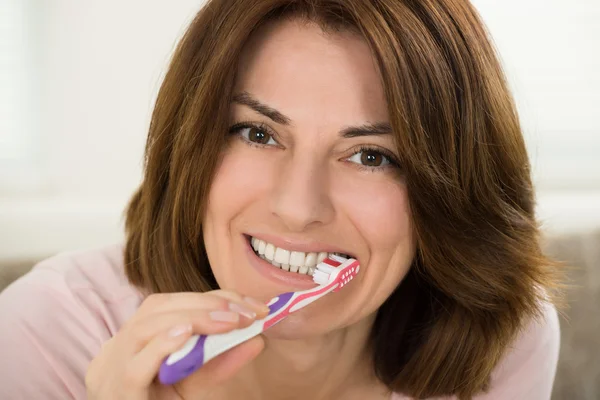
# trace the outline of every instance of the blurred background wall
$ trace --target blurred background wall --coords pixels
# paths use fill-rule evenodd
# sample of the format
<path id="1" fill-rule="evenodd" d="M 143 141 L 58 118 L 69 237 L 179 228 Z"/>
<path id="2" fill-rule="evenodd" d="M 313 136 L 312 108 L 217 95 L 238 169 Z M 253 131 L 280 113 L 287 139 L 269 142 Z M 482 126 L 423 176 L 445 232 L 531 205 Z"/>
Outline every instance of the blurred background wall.
<path id="1" fill-rule="evenodd" d="M 165 1 L 69 0 L 0 0 L 0 83 L 0 259 L 35 258 L 73 247 L 85 247 L 121 239 L 121 212 L 130 194 L 140 180 L 143 148 L 152 106 L 174 45 L 201 2 L 188 0 Z"/>
<path id="2" fill-rule="evenodd" d="M 121 212 L 140 179 L 143 149 L 153 103 L 176 41 L 203 2 L 199 0 L 180 0 L 173 2 L 151 0 L 0 0 L 0 275 L 4 265 L 28 264 L 59 251 L 105 244 L 123 239 Z M 474 0 L 493 36 L 517 101 L 532 161 L 538 194 L 538 212 L 547 236 L 559 241 L 548 247 L 565 251 L 558 256 L 583 268 L 578 278 L 590 293 L 576 295 L 582 304 L 600 302 L 599 254 L 600 238 L 593 239 L 600 221 L 600 0 Z M 562 346 L 570 351 L 563 357 L 580 357 L 562 369 L 564 374 L 587 376 L 588 381 L 600 382 L 600 371 L 590 367 L 590 349 L 568 343 Z M 576 393 L 559 398 L 600 398 L 592 382 Z M 594 319 L 584 335 L 600 331 L 600 322 Z M 576 333 L 564 331 L 572 343 L 582 340 Z"/>

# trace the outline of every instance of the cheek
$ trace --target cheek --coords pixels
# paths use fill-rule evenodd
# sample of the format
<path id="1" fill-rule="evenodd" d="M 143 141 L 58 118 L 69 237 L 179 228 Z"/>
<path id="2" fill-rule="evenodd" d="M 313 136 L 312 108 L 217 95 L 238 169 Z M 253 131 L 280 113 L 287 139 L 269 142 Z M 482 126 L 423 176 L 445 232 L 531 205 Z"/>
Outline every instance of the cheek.
<path id="1" fill-rule="evenodd" d="M 340 201 L 343 201 L 349 217 L 362 238 L 366 243 L 372 255 L 379 258 L 379 255 L 390 255 L 402 248 L 410 248 L 412 244 L 412 230 L 410 213 L 406 188 L 403 182 L 395 181 L 390 177 L 378 180 L 374 179 L 370 181 L 364 180 L 360 185 L 352 185 L 348 182 L 345 186 L 345 195 L 340 197 Z"/>
<path id="2" fill-rule="evenodd" d="M 344 185 L 346 192 L 339 200 L 344 202 L 344 209 L 358 236 L 356 248 L 362 250 L 366 267 L 355 292 L 349 294 L 354 305 L 353 310 L 360 310 L 353 318 L 360 318 L 370 314 L 380 307 L 407 274 L 415 254 L 415 247 L 412 229 L 412 222 L 406 188 L 402 182 L 394 181 L 389 177 L 378 180 L 374 177 L 370 180 L 365 180 L 358 186 L 351 186 L 349 181 Z"/>
<path id="3" fill-rule="evenodd" d="M 265 193 L 271 180 L 269 173 L 273 169 L 269 162 L 268 157 L 257 157 L 258 152 L 253 152 L 249 149 L 245 149 L 241 143 L 233 143 L 223 156 L 221 161 L 215 172 L 209 195 L 209 202 L 207 210 L 207 216 L 217 219 L 222 223 L 224 219 L 229 219 L 243 210 L 245 206 Z"/>
<path id="4" fill-rule="evenodd" d="M 232 264 L 232 260 L 226 259 L 233 253 L 230 247 L 235 241 L 231 241 L 232 227 L 237 217 L 254 204 L 261 204 L 257 200 L 263 197 L 267 189 L 267 185 L 271 178 L 267 175 L 270 168 L 263 157 L 257 157 L 239 144 L 233 144 L 230 148 L 225 152 L 216 170 L 209 192 L 208 202 L 203 224 L 203 233 L 206 250 L 211 266 Z M 220 271 L 214 271 L 217 276 Z"/>

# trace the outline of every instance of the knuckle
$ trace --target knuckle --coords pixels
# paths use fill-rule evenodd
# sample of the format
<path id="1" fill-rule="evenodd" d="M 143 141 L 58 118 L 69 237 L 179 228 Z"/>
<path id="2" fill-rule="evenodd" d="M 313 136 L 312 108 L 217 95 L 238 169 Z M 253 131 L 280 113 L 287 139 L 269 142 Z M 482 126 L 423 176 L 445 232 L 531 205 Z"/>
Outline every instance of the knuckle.
<path id="1" fill-rule="evenodd" d="M 144 319 L 133 319 L 126 322 L 116 336 L 115 336 L 102 345 L 102 351 L 105 352 L 119 353 L 120 350 L 137 350 L 144 344 L 146 336 L 145 321 Z M 115 340 L 119 342 L 114 344 L 110 343 Z M 115 348 L 114 350 L 110 349 L 113 347 Z"/>
<path id="2" fill-rule="evenodd" d="M 147 334 L 145 329 L 143 325 L 139 325 L 129 330 L 126 340 L 124 342 L 126 347 L 133 349 L 138 349 L 143 346 L 147 339 Z"/>

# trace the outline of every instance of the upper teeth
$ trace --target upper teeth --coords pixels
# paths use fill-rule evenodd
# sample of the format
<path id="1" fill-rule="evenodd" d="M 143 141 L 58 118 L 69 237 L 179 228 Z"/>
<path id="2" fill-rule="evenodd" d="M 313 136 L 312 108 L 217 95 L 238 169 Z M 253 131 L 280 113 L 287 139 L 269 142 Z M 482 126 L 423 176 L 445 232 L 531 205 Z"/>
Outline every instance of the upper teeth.
<path id="1" fill-rule="evenodd" d="M 287 271 L 305 274 L 312 275 L 317 264 L 321 262 L 331 254 L 335 254 L 349 259 L 347 255 L 339 253 L 315 252 L 308 252 L 292 251 L 277 247 L 272 244 L 256 238 L 251 238 L 251 244 L 255 251 L 264 259 L 268 261 L 273 265 L 281 268 Z"/>

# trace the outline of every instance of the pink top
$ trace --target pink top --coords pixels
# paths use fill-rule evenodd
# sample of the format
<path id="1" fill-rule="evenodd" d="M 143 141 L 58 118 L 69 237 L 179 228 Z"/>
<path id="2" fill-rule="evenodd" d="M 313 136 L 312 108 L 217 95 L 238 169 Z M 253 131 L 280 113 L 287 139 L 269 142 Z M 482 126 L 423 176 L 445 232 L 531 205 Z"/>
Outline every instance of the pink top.
<path id="1" fill-rule="evenodd" d="M 128 283 L 123 271 L 123 245 L 113 245 L 102 249 L 60 254 L 37 264 L 31 272 L 19 279 L 0 294 L 0 324 L 2 331 L 0 338 L 0 399 L 86 399 L 84 380 L 88 364 L 100 350 L 102 343 L 111 338 L 134 313 L 143 299 L 142 295 Z M 560 331 L 557 313 L 553 306 L 547 305 L 545 309 L 545 319 L 542 323 L 536 322 L 527 327 L 494 373 L 490 393 L 475 398 L 479 400 L 506 399 L 549 400 L 558 361 Z M 395 394 L 391 400 L 405 400 L 410 398 Z"/>

